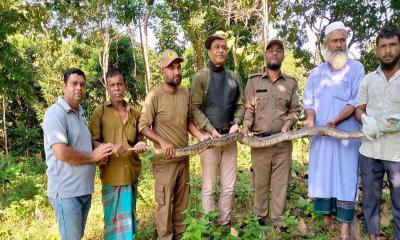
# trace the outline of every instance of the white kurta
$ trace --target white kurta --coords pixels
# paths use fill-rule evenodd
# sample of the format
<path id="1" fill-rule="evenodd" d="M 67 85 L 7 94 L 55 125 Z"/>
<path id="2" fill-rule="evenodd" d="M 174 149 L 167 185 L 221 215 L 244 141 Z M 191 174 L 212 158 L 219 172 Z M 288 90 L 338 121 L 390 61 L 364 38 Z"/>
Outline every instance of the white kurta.
<path id="1" fill-rule="evenodd" d="M 309 165 L 309 178 L 308 195 L 312 198 L 336 198 L 342 201 L 355 201 L 357 197 L 358 171 L 358 151 L 360 144 L 360 139 L 350 140 L 341 140 L 326 136 L 316 136 L 311 139 Z M 304 93 L 304 109 L 314 109 L 316 114 L 315 119 L 315 126 L 321 126 L 325 125 L 329 120 L 333 120 L 344 108 L 347 104 L 355 106 L 355 100 L 360 83 L 364 76 L 364 67 L 357 61 L 353 60 L 349 60 L 346 66 L 339 70 L 332 69 L 327 62 L 320 65 L 313 70 L 307 82 Z M 352 117 L 340 123 L 336 128 L 345 131 L 359 131 L 361 127 L 353 115 Z"/>

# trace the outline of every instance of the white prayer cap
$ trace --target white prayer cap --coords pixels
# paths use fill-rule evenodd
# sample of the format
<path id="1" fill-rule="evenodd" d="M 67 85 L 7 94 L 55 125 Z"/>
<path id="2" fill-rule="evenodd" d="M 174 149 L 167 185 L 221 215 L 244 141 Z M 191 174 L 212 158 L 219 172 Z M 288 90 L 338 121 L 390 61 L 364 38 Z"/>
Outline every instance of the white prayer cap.
<path id="1" fill-rule="evenodd" d="M 325 36 L 326 36 L 330 33 L 336 30 L 345 30 L 347 33 L 347 30 L 344 24 L 340 21 L 335 21 L 337 22 L 333 22 L 328 25 L 325 29 Z"/>

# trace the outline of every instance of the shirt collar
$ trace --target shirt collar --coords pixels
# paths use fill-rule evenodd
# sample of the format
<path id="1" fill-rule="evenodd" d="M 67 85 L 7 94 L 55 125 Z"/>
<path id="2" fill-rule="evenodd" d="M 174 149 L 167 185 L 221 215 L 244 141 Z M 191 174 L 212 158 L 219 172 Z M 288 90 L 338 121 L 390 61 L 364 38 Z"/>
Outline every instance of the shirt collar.
<path id="1" fill-rule="evenodd" d="M 64 111 L 68 113 L 69 112 L 74 111 L 74 109 L 72 109 L 70 105 L 67 103 L 63 97 L 64 96 L 59 96 L 57 102 L 63 109 Z M 83 114 L 83 109 L 80 104 L 79 107 L 79 115 L 82 116 Z"/>
<path id="2" fill-rule="evenodd" d="M 124 99 L 123 101 L 126 107 L 126 111 L 129 112 L 130 110 L 130 106 Z M 107 100 L 105 103 L 105 105 L 109 107 L 113 107 L 112 104 L 111 100 Z"/>
<path id="3" fill-rule="evenodd" d="M 379 65 L 375 72 L 377 74 L 381 76 L 386 80 L 386 77 L 382 69 L 382 67 L 383 66 Z M 400 79 L 400 70 L 399 70 L 390 78 L 393 79 Z"/>
<path id="4" fill-rule="evenodd" d="M 261 78 L 265 78 L 265 77 L 269 79 L 268 73 L 266 70 L 261 76 Z M 285 75 L 280 72 L 280 74 L 277 80 L 277 81 L 281 79 L 286 79 Z"/>

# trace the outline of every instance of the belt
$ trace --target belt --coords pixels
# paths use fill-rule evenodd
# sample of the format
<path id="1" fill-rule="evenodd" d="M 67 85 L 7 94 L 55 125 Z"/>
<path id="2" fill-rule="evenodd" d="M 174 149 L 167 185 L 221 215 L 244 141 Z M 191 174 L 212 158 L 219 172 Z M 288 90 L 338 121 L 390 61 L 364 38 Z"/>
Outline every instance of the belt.
<path id="1" fill-rule="evenodd" d="M 214 129 L 220 134 L 228 134 L 230 129 L 229 128 L 225 128 L 217 129 L 218 128 Z"/>
<path id="2" fill-rule="evenodd" d="M 272 135 L 272 133 L 266 132 L 265 133 L 255 134 L 253 135 L 256 137 L 267 137 Z"/>

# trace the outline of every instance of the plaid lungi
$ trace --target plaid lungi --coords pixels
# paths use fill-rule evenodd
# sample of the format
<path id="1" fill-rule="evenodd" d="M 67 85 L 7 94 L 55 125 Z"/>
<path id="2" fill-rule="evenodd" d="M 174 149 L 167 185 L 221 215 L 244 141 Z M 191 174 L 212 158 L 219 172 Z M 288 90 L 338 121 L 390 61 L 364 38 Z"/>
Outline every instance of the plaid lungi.
<path id="1" fill-rule="evenodd" d="M 130 240 L 134 239 L 137 227 L 135 218 L 136 204 L 136 186 L 107 186 L 103 185 L 102 192 L 102 199 L 104 211 L 104 239 L 109 240 L 122 240 L 126 239 Z"/>
<path id="2" fill-rule="evenodd" d="M 322 215 L 331 214 L 335 216 L 338 221 L 345 223 L 350 223 L 353 221 L 355 212 L 355 202 L 351 201 L 342 201 L 338 200 L 335 198 L 316 198 L 314 201 L 314 211 L 318 214 Z"/>

